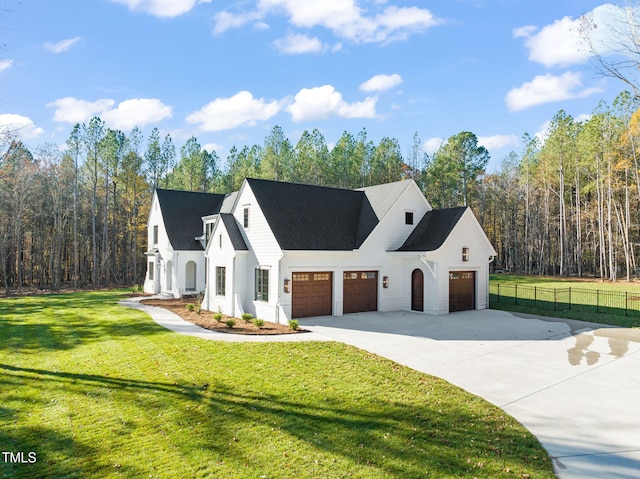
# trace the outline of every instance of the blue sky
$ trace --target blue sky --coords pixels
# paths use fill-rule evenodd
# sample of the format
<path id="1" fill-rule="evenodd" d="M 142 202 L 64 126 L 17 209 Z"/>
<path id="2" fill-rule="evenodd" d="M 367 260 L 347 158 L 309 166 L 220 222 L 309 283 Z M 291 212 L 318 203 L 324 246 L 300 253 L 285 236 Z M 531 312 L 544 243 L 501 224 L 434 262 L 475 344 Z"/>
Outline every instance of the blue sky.
<path id="1" fill-rule="evenodd" d="M 611 102 L 624 87 L 621 82 L 596 75 L 585 47 L 579 46 L 576 32 L 581 16 L 590 12 L 598 20 L 617 14 L 619 4 L 585 0 L 462 0 L 432 1 L 378 0 L 234 0 L 0 0 L 0 124 L 0 128 L 19 129 L 23 140 L 30 146 L 51 142 L 63 145 L 73 125 L 99 115 L 111 127 L 127 132 L 136 124 L 147 134 L 157 125 L 162 135 L 170 133 L 178 147 L 192 135 L 224 159 L 232 145 L 262 143 L 274 125 L 280 125 L 294 145 L 304 130 L 320 129 L 331 146 L 345 130 L 355 134 L 364 128 L 376 144 L 383 136 L 397 137 L 405 153 L 409 150 L 414 132 L 418 132 L 426 151 L 433 152 L 442 140 L 462 131 L 472 131 L 491 152 L 493 169 L 510 150 L 521 151 L 521 135 L 538 133 L 560 108 L 577 118 L 585 118 L 601 100 Z"/>

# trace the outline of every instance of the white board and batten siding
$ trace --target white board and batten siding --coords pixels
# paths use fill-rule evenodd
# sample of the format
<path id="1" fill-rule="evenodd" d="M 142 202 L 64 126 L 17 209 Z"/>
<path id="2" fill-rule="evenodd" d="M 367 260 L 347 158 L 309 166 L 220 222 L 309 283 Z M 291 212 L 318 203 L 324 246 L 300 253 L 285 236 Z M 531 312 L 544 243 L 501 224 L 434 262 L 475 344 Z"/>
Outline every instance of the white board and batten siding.
<path id="1" fill-rule="evenodd" d="M 238 274 L 242 274 L 244 278 L 238 278 L 243 286 L 243 290 L 238 292 L 243 299 L 242 303 L 242 309 L 258 318 L 276 322 L 278 316 L 277 309 L 279 289 L 280 285 L 279 262 L 282 255 L 282 251 L 272 232 L 252 190 L 246 180 L 238 193 L 233 214 L 239 224 L 246 243 L 250 251 L 246 260 L 246 265 L 242 272 L 237 268 Z M 264 301 L 255 300 L 255 268 L 269 268 L 269 301 Z M 244 211 L 247 206 L 249 210 L 249 223 L 248 228 L 244 228 Z"/>
<path id="2" fill-rule="evenodd" d="M 244 285 L 244 277 L 238 277 L 243 275 L 244 269 L 238 268 L 240 275 L 236 273 L 240 257 L 246 257 L 246 252 L 239 252 L 235 251 L 227 230 L 223 221 L 218 220 L 208 243 L 206 253 L 208 270 L 207 274 L 208 282 L 206 290 L 206 295 L 203 302 L 208 310 L 215 312 L 221 311 L 226 314 L 239 317 L 244 311 L 239 309 L 235 299 L 238 295 L 238 288 Z M 225 267 L 225 286 L 223 294 L 218 294 L 217 268 Z"/>

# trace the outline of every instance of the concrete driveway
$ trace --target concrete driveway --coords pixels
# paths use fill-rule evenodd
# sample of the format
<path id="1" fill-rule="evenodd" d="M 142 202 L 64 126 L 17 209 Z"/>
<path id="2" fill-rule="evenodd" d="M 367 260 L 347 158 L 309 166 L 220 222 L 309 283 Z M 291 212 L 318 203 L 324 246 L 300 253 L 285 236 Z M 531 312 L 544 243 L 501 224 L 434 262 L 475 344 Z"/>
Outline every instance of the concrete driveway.
<path id="1" fill-rule="evenodd" d="M 457 313 L 439 317 L 407 312 L 353 314 L 340 317 L 307 318 L 300 321 L 302 326 L 329 338 L 352 345 L 429 374 L 440 377 L 502 408 L 535 434 L 552 457 L 557 476 L 564 479 L 640 478 L 640 329 L 626 329 L 569 320 L 559 320 L 486 310 Z"/>

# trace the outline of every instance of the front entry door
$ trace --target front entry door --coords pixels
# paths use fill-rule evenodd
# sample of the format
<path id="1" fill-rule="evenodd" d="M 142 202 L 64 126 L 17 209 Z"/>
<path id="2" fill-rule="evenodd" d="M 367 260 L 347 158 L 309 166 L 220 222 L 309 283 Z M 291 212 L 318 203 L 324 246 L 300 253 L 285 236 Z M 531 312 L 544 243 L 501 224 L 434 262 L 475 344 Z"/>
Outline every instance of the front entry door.
<path id="1" fill-rule="evenodd" d="M 422 270 L 416 268 L 412 273 L 412 290 L 411 309 L 415 311 L 424 311 L 424 278 Z"/>

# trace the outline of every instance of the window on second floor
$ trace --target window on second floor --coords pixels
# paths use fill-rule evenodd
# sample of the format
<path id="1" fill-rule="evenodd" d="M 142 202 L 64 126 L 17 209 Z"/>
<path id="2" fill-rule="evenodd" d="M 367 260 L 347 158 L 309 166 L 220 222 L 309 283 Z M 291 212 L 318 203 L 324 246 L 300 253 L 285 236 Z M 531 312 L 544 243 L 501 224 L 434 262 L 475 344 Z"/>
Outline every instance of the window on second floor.
<path id="1" fill-rule="evenodd" d="M 153 243 L 154 245 L 158 244 L 158 226 L 156 225 L 154 226 L 153 227 Z"/>
<path id="2" fill-rule="evenodd" d="M 412 212 L 407 211 L 406 213 L 405 211 L 405 224 L 408 225 L 413 225 L 414 223 L 414 213 Z"/>
<path id="3" fill-rule="evenodd" d="M 243 212 L 243 225 L 245 229 L 248 228 L 249 228 L 249 206 L 245 206 Z"/>

